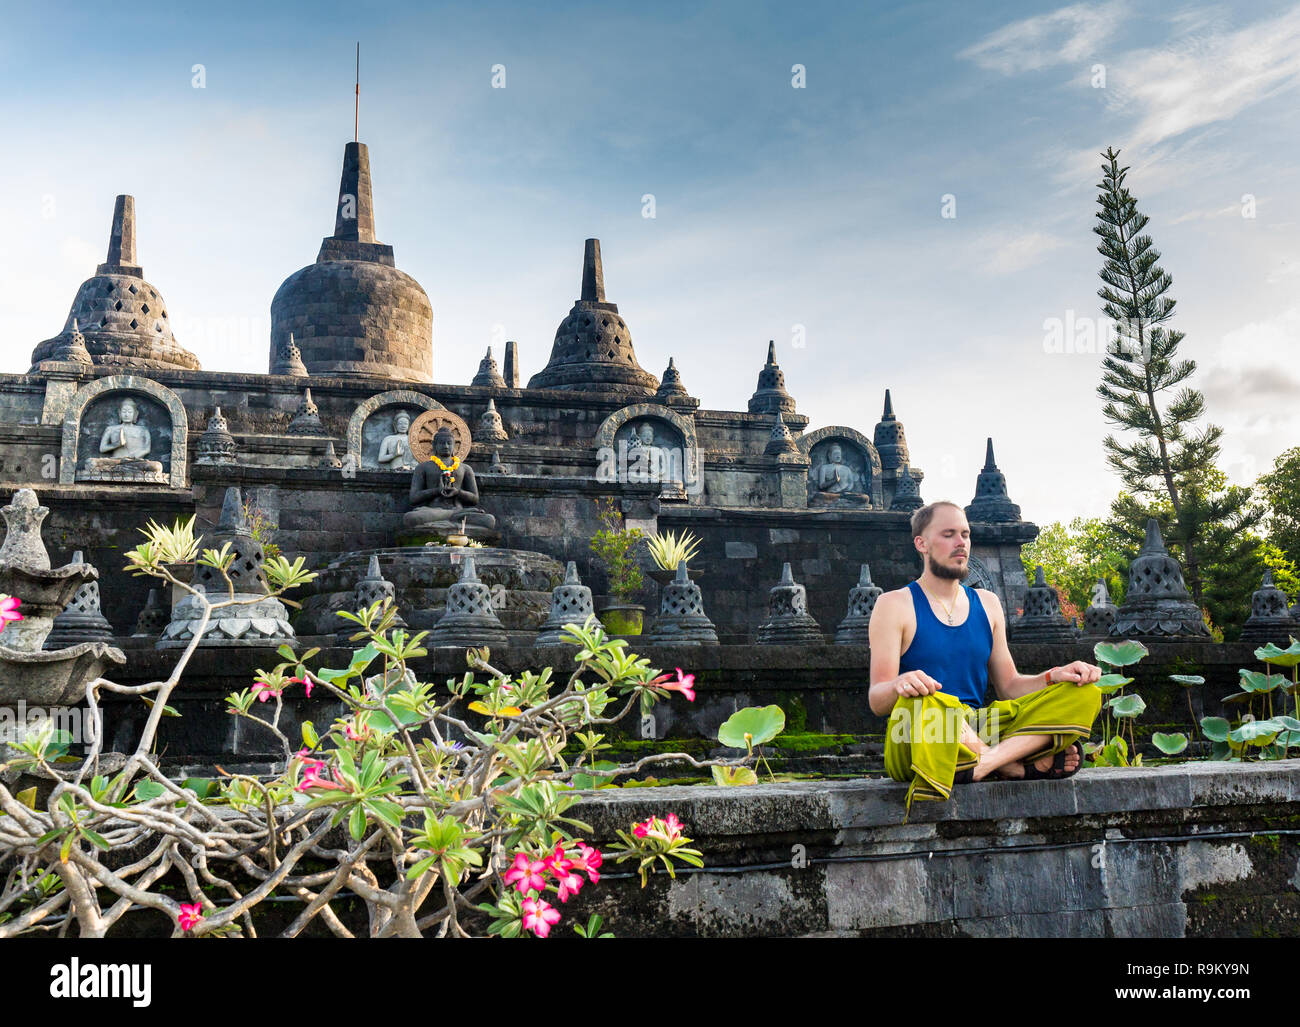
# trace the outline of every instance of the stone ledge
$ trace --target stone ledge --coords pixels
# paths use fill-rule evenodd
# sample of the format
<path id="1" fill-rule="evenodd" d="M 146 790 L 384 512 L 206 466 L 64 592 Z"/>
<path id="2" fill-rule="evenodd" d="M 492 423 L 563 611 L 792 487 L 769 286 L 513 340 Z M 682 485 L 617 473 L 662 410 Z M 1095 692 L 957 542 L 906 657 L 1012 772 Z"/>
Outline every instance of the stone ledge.
<path id="1" fill-rule="evenodd" d="M 994 782 L 956 787 L 952 802 L 919 802 L 914 804 L 908 826 L 943 822 L 1024 821 L 1039 818 L 1083 818 L 1084 814 L 1129 813 L 1140 810 L 1166 811 L 1300 802 L 1300 758 L 1265 764 L 1200 763 L 1147 768 L 1099 768 L 1080 771 L 1074 778 L 1052 782 Z M 787 782 L 730 788 L 711 786 L 669 786 L 646 790 L 601 790 L 575 808 L 575 816 L 591 823 L 600 836 L 613 836 L 610 828 L 672 809 L 690 827 L 687 833 L 714 836 L 770 834 L 774 823 L 788 830 L 840 831 L 903 825 L 906 785 L 883 779 L 862 779 L 842 782 Z"/>

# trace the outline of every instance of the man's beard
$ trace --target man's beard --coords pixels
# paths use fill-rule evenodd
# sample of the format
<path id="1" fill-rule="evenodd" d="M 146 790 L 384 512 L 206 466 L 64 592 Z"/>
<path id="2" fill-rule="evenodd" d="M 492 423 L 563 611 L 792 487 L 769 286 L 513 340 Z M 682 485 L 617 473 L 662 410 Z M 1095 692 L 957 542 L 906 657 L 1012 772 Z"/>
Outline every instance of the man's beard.
<path id="1" fill-rule="evenodd" d="M 937 562 L 932 553 L 927 553 L 927 565 L 930 572 L 938 578 L 950 580 L 963 580 L 970 572 L 969 563 L 962 569 L 945 566 Z"/>

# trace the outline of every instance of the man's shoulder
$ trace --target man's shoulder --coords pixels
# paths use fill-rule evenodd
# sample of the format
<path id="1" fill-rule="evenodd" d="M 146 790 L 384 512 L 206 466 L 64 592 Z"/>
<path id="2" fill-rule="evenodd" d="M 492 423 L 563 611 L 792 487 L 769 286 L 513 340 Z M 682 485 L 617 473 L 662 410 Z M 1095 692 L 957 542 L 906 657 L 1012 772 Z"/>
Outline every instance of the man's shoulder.
<path id="1" fill-rule="evenodd" d="M 909 587 L 905 586 L 894 590 L 883 592 L 877 599 L 873 611 L 873 617 L 875 611 L 883 609 L 888 612 L 903 613 L 911 610 L 913 606 L 911 593 Z"/>
<path id="2" fill-rule="evenodd" d="M 1000 597 L 994 592 L 990 590 L 982 588 L 973 588 L 973 590 L 979 598 L 986 611 L 992 611 L 1000 615 L 1003 611 Z"/>

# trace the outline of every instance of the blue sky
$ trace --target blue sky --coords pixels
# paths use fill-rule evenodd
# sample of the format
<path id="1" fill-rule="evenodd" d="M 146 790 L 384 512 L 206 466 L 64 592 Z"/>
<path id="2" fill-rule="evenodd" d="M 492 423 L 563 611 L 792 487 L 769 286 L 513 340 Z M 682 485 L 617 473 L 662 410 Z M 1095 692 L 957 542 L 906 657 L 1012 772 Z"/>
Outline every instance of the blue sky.
<path id="1" fill-rule="evenodd" d="M 59 331 L 77 286 L 103 259 L 114 195 L 136 196 L 140 263 L 167 300 L 178 339 L 211 370 L 265 371 L 271 298 L 282 279 L 311 260 L 331 227 L 343 144 L 353 137 L 353 44 L 362 42 L 361 140 L 370 146 L 378 236 L 428 292 L 434 309 L 434 381 L 465 384 L 490 341 L 518 339 L 524 379 L 545 364 L 555 329 L 578 293 L 583 239 L 601 237 L 608 294 L 627 319 L 641 365 L 659 375 L 671 355 L 705 407 L 744 410 L 770 338 L 810 429 L 838 422 L 870 433 L 890 386 L 929 499 L 970 500 L 988 434 L 1025 517 L 1041 522 L 1104 512 L 1118 485 L 1103 463 L 1097 354 L 1045 352 L 1045 321 L 1099 317 L 1093 221 L 1100 149 L 1119 147 L 1165 266 L 1212 420 L 1226 427 L 1225 468 L 1234 481 L 1250 481 L 1300 437 L 1299 385 L 1290 359 L 1300 338 L 1300 198 L 1295 171 L 1300 135 L 1300 10 L 1286 3 L 1183 5 L 1121 1 L 1083 4 L 659 4 L 652 9 L 608 4 L 319 5 L 310 11 L 234 5 L 193 11 L 137 3 L 130 18 L 103 4 L 9 9 L 0 41 L 0 107 L 9 159 L 0 164 L 0 210 L 9 238 L 0 251 L 1 371 L 24 372 L 33 345 Z M 491 88 L 495 64 L 506 66 L 506 88 Z M 792 65 L 804 65 L 806 88 L 792 88 Z M 955 196 L 956 218 L 941 218 L 943 196 Z M 205 88 L 192 87 L 194 64 L 204 65 Z M 655 218 L 643 217 L 643 195 L 654 194 Z"/>

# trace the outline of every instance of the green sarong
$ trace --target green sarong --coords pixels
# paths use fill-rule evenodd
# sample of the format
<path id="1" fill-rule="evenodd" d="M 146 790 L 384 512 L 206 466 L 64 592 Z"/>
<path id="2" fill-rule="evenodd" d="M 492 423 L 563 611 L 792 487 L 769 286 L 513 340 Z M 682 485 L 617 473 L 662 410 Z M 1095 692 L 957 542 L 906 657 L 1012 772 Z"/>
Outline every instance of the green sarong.
<path id="1" fill-rule="evenodd" d="M 920 697 L 900 697 L 889 717 L 885 738 L 885 769 L 893 780 L 910 783 L 907 795 L 908 810 L 914 800 L 948 800 L 956 773 L 976 767 L 977 753 L 960 742 L 962 722 L 969 723 L 981 739 L 990 745 L 1019 735 L 1042 734 L 1050 737 L 1047 745 L 1023 758 L 1026 763 L 1067 749 L 1074 741 L 1088 738 L 1104 697 L 1096 685 L 1082 685 L 1062 681 L 1017 699 L 999 700 L 976 710 L 942 691 Z"/>

